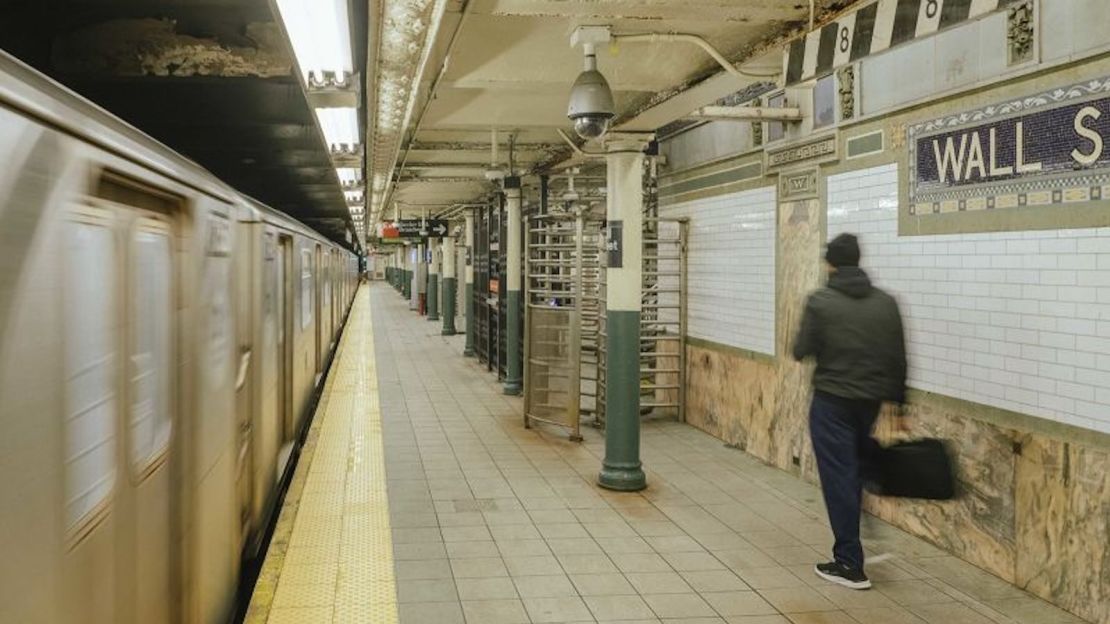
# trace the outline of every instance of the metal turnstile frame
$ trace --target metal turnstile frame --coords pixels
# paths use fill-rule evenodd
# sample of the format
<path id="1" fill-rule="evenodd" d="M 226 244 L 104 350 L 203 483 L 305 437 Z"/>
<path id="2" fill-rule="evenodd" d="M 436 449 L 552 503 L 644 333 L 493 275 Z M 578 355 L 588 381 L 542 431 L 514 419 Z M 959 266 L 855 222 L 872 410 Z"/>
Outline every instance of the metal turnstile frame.
<path id="1" fill-rule="evenodd" d="M 687 337 L 688 218 L 673 219 L 645 216 L 643 232 L 640 357 L 641 414 L 663 408 L 674 408 L 679 422 L 685 422 L 687 371 Z M 605 284 L 602 280 L 598 353 L 597 425 L 603 427 L 605 419 L 605 359 L 604 296 Z M 660 239 L 659 225 L 673 224 L 677 229 L 675 239 Z M 676 401 L 658 400 L 659 392 L 675 391 Z M 676 278 L 677 284 L 667 288 L 660 288 L 659 278 Z M 665 343 L 675 344 L 676 353 L 660 352 L 660 345 Z M 660 368 L 660 359 L 677 361 L 677 368 Z M 658 383 L 660 375 L 676 375 L 676 383 Z M 663 320 L 659 314 L 666 309 L 674 309 L 676 318 Z M 662 255 L 660 249 L 661 244 L 674 248 L 675 254 Z M 665 303 L 661 300 L 661 295 L 674 295 L 676 301 Z M 676 263 L 672 270 L 663 270 L 660 263 Z M 645 401 L 648 392 L 654 398 Z M 668 326 L 674 328 L 674 334 L 667 330 Z"/>
<path id="2" fill-rule="evenodd" d="M 585 247 L 586 222 L 582 212 L 574 214 L 541 213 L 530 216 L 526 230 L 525 278 L 524 405 L 524 425 L 529 428 L 535 421 L 568 428 L 570 440 L 581 442 L 583 311 L 591 294 L 596 300 L 596 290 L 587 281 L 592 276 L 596 280 L 596 269 L 591 273 L 591 262 L 596 263 L 597 255 Z M 564 396 L 563 404 L 550 403 L 551 395 Z M 562 388 L 552 388 L 551 381 L 562 380 Z M 554 324 L 561 313 L 563 322 Z M 560 412 L 563 419 L 554 418 Z"/>

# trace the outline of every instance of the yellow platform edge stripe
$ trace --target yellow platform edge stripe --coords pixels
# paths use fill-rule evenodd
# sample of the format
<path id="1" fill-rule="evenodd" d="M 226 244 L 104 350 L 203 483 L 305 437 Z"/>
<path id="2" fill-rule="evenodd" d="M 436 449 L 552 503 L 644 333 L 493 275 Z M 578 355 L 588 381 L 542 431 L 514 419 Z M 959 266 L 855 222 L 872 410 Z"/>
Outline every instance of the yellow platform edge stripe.
<path id="1" fill-rule="evenodd" d="M 398 616 L 379 398 L 368 287 L 363 286 L 358 291 L 340 344 L 331 367 L 256 584 L 245 620 L 248 624 L 281 624 L 292 621 L 305 624 L 321 622 L 396 624 Z"/>

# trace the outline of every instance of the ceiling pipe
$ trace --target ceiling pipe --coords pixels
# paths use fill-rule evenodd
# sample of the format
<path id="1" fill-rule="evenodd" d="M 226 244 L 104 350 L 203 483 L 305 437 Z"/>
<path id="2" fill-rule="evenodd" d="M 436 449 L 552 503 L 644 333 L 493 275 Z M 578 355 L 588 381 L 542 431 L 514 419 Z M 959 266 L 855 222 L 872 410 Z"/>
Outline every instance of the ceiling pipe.
<path id="1" fill-rule="evenodd" d="M 497 128 L 493 127 L 491 130 L 491 154 L 490 169 L 496 168 L 498 163 L 498 155 L 499 141 Z"/>
<path id="2" fill-rule="evenodd" d="M 449 220 L 458 216 L 462 211 L 475 208 L 480 208 L 488 205 L 484 203 L 463 203 L 461 204 L 455 204 L 446 210 L 437 214 L 436 218 Z"/>
<path id="3" fill-rule="evenodd" d="M 731 63 L 713 46 L 703 38 L 697 35 L 681 33 L 648 33 L 644 34 L 617 34 L 611 35 L 612 41 L 636 43 L 677 42 L 696 45 L 702 49 L 730 74 L 745 79 L 756 79 L 777 78 L 781 72 L 777 71 L 770 73 L 756 73 L 738 68 Z"/>
<path id="4" fill-rule="evenodd" d="M 780 108 L 732 106 L 708 106 L 697 109 L 689 115 L 686 119 L 705 120 L 760 121 L 766 120 L 781 121 L 800 121 L 804 118 L 799 108 Z"/>

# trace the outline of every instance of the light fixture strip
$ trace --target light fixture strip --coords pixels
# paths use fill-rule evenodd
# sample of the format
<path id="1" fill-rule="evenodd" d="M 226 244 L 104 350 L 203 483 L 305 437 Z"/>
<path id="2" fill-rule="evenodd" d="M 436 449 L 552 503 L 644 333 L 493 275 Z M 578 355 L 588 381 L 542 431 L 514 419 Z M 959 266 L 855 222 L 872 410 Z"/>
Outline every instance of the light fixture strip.
<path id="1" fill-rule="evenodd" d="M 322 81 L 329 74 L 342 81 L 353 73 L 353 59 L 348 8 L 348 0 L 277 0 L 280 15 L 291 42 L 297 61 L 306 82 L 311 82 L 310 76 Z"/>
<path id="2" fill-rule="evenodd" d="M 354 146 L 360 144 L 357 109 L 350 107 L 340 108 L 316 108 L 315 112 L 327 143 L 330 149 L 334 150 L 342 146 Z"/>
<path id="3" fill-rule="evenodd" d="M 358 184 L 361 180 L 361 172 L 358 168 L 350 167 L 341 167 L 336 170 L 341 183 L 345 186 L 352 186 Z"/>

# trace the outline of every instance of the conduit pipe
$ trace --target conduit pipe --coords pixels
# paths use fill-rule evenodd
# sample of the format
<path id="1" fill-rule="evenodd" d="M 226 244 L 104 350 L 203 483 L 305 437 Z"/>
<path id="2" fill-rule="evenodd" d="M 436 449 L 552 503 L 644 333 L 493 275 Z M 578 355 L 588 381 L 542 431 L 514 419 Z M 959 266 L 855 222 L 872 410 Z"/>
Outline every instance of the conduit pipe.
<path id="1" fill-rule="evenodd" d="M 615 42 L 646 43 L 654 43 L 658 42 L 671 43 L 675 42 L 692 44 L 698 46 L 708 54 L 723 68 L 729 73 L 740 78 L 757 79 L 774 78 L 779 76 L 781 72 L 777 71 L 770 73 L 754 73 L 736 67 L 725 58 L 719 51 L 703 38 L 697 35 L 680 33 L 649 33 L 645 34 L 611 34 L 611 40 Z"/>
<path id="2" fill-rule="evenodd" d="M 800 121 L 804 118 L 799 108 L 777 108 L 736 106 L 738 107 L 722 106 L 706 106 L 696 110 L 686 117 L 690 119 L 705 120 L 741 120 L 758 121 L 762 120 L 785 121 Z"/>

